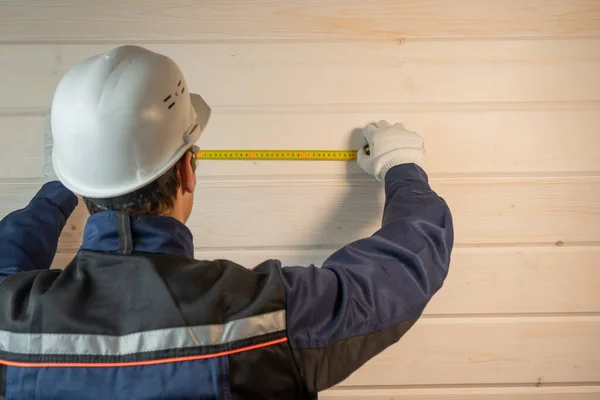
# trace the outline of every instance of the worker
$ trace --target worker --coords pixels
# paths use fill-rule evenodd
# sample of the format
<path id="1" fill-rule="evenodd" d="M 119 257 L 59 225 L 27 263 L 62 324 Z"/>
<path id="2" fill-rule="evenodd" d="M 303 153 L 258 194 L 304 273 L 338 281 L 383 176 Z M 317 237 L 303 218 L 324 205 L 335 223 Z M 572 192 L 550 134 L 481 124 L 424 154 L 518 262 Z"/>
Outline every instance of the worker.
<path id="1" fill-rule="evenodd" d="M 328 258 L 321 267 L 283 267 L 279 261 L 269 260 L 249 269 L 227 260 L 203 261 L 194 259 L 193 235 L 185 225 L 192 211 L 196 184 L 194 145 L 209 120 L 210 109 L 200 96 L 193 94 L 174 60 L 137 46 L 123 46 L 81 62 L 66 73 L 55 91 L 45 132 L 47 181 L 27 206 L 6 216 L 0 225 L 0 399 L 316 399 L 318 392 L 338 384 L 378 353 L 399 340 L 415 323 L 447 275 L 453 241 L 452 219 L 447 204 L 430 188 L 424 168 L 424 139 L 401 124 L 371 123 L 362 131 L 370 149 L 358 151 L 358 165 L 386 186 L 382 228 L 369 237 L 344 246 Z M 64 270 L 50 268 L 63 229 L 80 196 L 90 212 L 80 249 Z"/>

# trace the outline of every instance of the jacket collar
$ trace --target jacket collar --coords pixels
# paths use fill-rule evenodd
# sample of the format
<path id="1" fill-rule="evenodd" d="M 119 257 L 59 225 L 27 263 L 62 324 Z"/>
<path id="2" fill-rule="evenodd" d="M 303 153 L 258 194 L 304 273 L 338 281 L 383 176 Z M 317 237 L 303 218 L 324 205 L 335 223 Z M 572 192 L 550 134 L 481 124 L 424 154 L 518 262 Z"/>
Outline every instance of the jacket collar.
<path id="1" fill-rule="evenodd" d="M 86 250 L 109 252 L 128 254 L 135 252 L 159 253 L 188 256 L 194 258 L 193 235 L 185 225 L 173 218 L 160 216 L 151 216 L 137 217 L 111 211 L 104 211 L 93 214 L 88 220 L 85 227 L 83 241 L 81 249 Z"/>

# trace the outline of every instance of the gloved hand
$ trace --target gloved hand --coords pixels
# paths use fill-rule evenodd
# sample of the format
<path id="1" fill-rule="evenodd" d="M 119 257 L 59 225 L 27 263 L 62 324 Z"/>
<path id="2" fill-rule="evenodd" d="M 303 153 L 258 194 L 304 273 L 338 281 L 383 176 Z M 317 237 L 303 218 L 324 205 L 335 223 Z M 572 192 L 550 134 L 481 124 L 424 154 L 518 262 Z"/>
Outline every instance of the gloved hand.
<path id="1" fill-rule="evenodd" d="M 403 124 L 399 123 L 392 126 L 386 121 L 381 121 L 377 124 L 369 124 L 363 130 L 363 134 L 369 146 L 369 154 L 367 154 L 363 148 L 358 151 L 358 163 L 360 167 L 368 173 L 376 177 L 380 181 L 384 181 L 387 171 L 393 167 L 402 164 L 413 163 L 423 168 L 425 159 L 424 141 L 420 135 L 405 128 Z"/>
<path id="2" fill-rule="evenodd" d="M 49 110 L 46 116 L 44 130 L 44 142 L 43 140 L 45 163 L 43 173 L 46 183 L 52 181 L 57 181 L 58 179 L 54 170 L 52 161 L 53 141 L 51 127 L 51 110 Z"/>

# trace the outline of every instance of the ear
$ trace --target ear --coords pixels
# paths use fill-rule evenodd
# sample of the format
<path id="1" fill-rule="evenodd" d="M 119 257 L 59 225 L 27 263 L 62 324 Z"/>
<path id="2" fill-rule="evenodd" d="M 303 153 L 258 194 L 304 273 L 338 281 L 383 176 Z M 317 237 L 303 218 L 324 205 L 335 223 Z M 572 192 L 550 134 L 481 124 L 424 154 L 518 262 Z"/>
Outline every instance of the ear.
<path id="1" fill-rule="evenodd" d="M 193 193 L 195 189 L 196 183 L 196 176 L 195 172 L 192 167 L 192 152 L 187 151 L 179 167 L 179 171 L 181 184 L 181 189 L 183 194 L 188 193 Z"/>

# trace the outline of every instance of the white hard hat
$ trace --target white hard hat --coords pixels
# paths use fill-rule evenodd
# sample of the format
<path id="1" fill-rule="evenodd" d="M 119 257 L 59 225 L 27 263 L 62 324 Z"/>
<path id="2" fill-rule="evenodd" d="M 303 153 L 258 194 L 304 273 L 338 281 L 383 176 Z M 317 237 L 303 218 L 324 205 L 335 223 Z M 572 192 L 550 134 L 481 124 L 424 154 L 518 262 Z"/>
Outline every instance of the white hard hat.
<path id="1" fill-rule="evenodd" d="M 108 198 L 130 193 L 149 184 L 170 169 L 198 139 L 209 119 L 210 109 L 199 95 L 191 94 L 179 67 L 170 58 L 136 46 L 123 46 L 86 60 L 70 69 L 62 79 L 55 92 L 51 110 L 51 127 L 54 140 L 53 163 L 58 178 L 70 190 L 85 197 L 96 198 Z"/>

